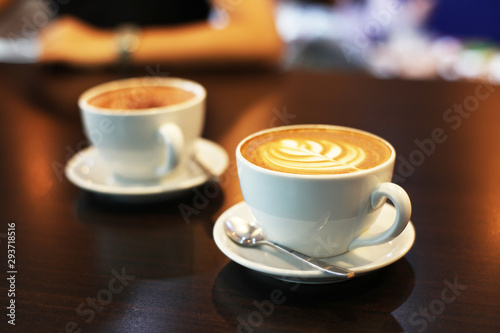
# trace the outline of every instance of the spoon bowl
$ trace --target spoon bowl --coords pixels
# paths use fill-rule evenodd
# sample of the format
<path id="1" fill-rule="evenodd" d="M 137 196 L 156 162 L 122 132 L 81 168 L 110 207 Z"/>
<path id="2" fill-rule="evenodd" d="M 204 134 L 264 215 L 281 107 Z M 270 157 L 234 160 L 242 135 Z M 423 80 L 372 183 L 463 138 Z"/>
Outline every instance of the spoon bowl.
<path id="1" fill-rule="evenodd" d="M 264 239 L 263 235 L 258 227 L 252 222 L 248 222 L 240 217 L 232 217 L 231 220 L 226 220 L 224 225 L 226 234 L 235 242 L 241 245 L 251 245 L 261 241 Z"/>

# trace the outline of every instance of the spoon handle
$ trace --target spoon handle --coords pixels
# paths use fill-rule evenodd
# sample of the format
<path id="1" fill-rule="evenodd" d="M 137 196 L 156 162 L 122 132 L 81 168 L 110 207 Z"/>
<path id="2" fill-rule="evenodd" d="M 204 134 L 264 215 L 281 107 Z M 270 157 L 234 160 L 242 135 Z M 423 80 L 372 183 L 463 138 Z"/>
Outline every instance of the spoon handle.
<path id="1" fill-rule="evenodd" d="M 272 246 L 281 251 L 300 260 L 305 263 L 322 271 L 339 277 L 346 278 L 350 278 L 354 277 L 355 273 L 348 269 L 333 265 L 322 260 L 314 258 L 280 244 L 270 241 L 264 240 L 259 242 L 260 244 L 264 244 Z"/>

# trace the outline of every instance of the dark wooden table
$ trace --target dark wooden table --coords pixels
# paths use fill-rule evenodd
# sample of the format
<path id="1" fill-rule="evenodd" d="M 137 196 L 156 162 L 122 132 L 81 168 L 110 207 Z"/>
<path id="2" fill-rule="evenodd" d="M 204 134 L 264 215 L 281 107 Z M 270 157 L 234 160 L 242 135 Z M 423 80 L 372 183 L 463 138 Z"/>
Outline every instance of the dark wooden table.
<path id="1" fill-rule="evenodd" d="M 0 332 L 417 332 L 499 332 L 500 325 L 500 87 L 481 83 L 430 81 L 379 80 L 363 74 L 304 72 L 276 73 L 252 70 L 234 70 L 178 72 L 170 69 L 169 74 L 193 79 L 206 86 L 209 98 L 204 137 L 221 144 L 229 153 L 231 162 L 216 197 L 196 206 L 196 191 L 170 201 L 141 205 L 112 203 L 76 187 L 64 177 L 62 169 L 72 155 L 87 145 L 76 104 L 79 93 L 95 84 L 119 78 L 114 72 L 87 72 L 29 65 L 0 65 L 0 274 Z M 263 276 L 232 262 L 219 251 L 212 238 L 212 229 L 217 216 L 242 199 L 234 162 L 234 150 L 240 139 L 253 132 L 267 127 L 298 123 L 320 123 L 345 125 L 373 132 L 393 143 L 399 155 L 394 180 L 406 189 L 412 200 L 416 242 L 404 258 L 383 269 L 347 282 L 327 285 L 294 285 Z M 7 263 L 9 226 L 15 231 L 15 273 L 10 275 Z M 283 293 L 284 301 L 265 311 L 258 307 L 277 289 Z M 197 210 L 186 219 L 178 210 L 181 203 Z M 15 302 L 15 326 L 8 324 L 9 304 Z M 153 66 L 136 71 L 135 75 L 148 75 L 158 69 Z"/>

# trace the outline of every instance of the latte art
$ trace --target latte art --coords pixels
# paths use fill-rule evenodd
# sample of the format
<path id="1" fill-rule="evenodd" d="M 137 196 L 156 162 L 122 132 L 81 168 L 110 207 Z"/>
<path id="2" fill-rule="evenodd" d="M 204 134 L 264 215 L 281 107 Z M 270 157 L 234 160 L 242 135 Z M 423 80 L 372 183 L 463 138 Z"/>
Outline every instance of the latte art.
<path id="1" fill-rule="evenodd" d="M 391 156 L 391 149 L 383 142 L 375 137 L 366 135 L 359 132 L 322 128 L 300 128 L 300 129 L 269 132 L 251 139 L 242 146 L 241 151 L 245 158 L 256 165 L 272 170 L 297 174 L 337 174 L 350 173 L 375 167 L 386 161 Z"/>
<path id="2" fill-rule="evenodd" d="M 365 157 L 365 153 L 360 147 L 346 143 L 336 143 L 324 140 L 312 141 L 314 140 L 287 139 L 270 142 L 266 144 L 269 147 L 262 147 L 263 151 L 263 162 L 279 167 L 281 169 L 289 169 L 307 171 L 313 170 L 320 173 L 340 173 L 351 172 L 361 170 L 355 166 L 363 161 Z"/>

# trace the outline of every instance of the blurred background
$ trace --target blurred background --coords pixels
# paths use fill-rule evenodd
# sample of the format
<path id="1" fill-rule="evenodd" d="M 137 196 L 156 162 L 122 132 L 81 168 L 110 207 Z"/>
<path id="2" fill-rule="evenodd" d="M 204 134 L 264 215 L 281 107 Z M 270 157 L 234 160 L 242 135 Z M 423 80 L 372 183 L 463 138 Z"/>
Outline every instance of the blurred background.
<path id="1" fill-rule="evenodd" d="M 274 0 L 275 20 L 276 28 L 285 45 L 285 51 L 282 58 L 282 68 L 286 70 L 297 68 L 316 70 L 367 71 L 377 77 L 384 78 L 397 77 L 411 79 L 423 79 L 440 78 L 446 80 L 484 80 L 494 83 L 500 82 L 500 21 L 497 16 L 500 11 L 500 2 L 492 0 L 331 0 Z M 0 50 L 7 47 L 5 40 L 16 31 L 23 37 L 16 45 L 17 55 L 10 57 L 9 62 L 21 62 L 36 58 L 40 46 L 29 41 L 31 31 L 47 23 L 42 20 L 55 15 L 56 5 L 63 5 L 71 0 L 21 0 L 0 17 L 0 33 L 4 38 L 4 44 L 0 43 Z M 25 31 L 27 22 L 22 18 L 31 17 L 29 13 L 46 12 L 45 18 L 40 16 L 38 21 L 30 22 L 29 34 Z M 221 0 L 229 5 L 238 5 L 242 0 Z"/>
<path id="2" fill-rule="evenodd" d="M 492 0 L 469 1 L 465 0 L 359 0 L 309 1 L 279 1 L 277 8 L 277 27 L 288 48 L 286 63 L 288 67 L 301 67 L 323 69 L 352 70 L 365 69 L 380 78 L 397 77 L 416 79 L 441 78 L 447 80 L 486 80 L 496 82 L 500 82 L 500 55 L 498 47 L 500 40 L 500 21 L 497 16 L 500 11 L 500 2 Z"/>

